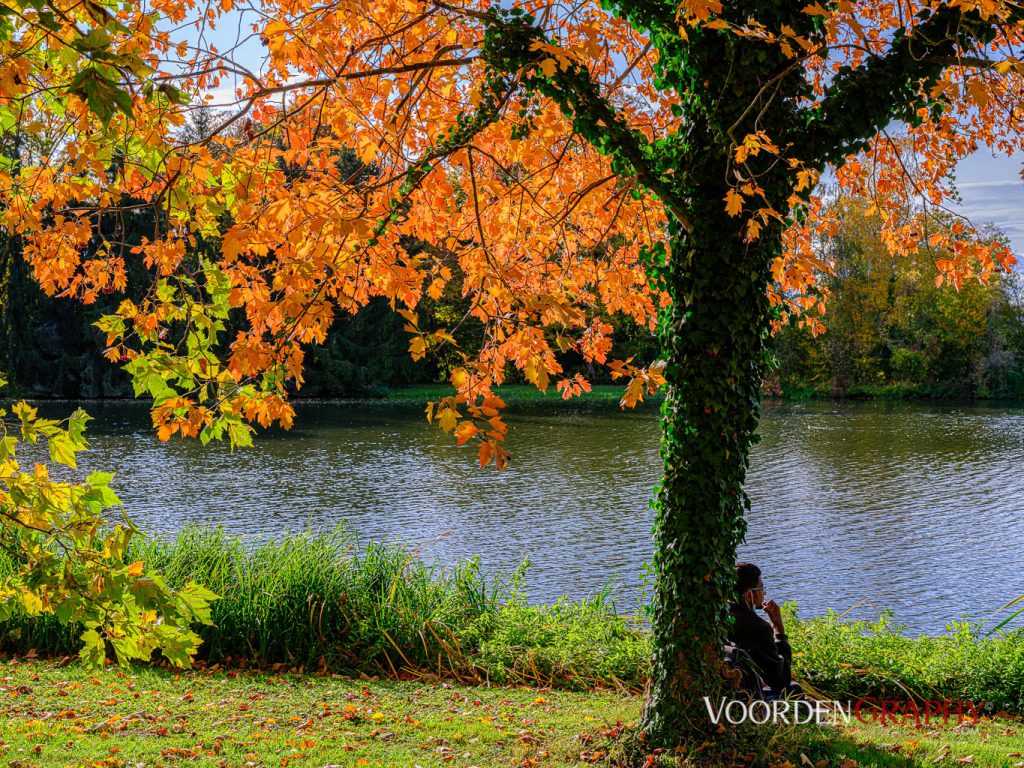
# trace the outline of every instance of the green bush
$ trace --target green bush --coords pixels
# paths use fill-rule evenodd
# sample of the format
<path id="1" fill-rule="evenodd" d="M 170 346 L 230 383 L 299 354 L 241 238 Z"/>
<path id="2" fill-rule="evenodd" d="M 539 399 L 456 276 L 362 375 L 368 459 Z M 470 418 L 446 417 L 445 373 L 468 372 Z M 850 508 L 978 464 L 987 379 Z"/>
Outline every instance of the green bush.
<path id="1" fill-rule="evenodd" d="M 639 618 L 617 616 L 608 601 L 609 595 L 607 589 L 591 599 L 572 602 L 564 597 L 552 605 L 528 605 L 522 593 L 513 590 L 512 598 L 498 610 L 484 614 L 463 635 L 474 642 L 473 662 L 487 679 L 502 683 L 519 680 L 573 687 L 612 683 L 625 687 L 638 687 L 646 678 L 651 649 L 650 636 Z"/>
<path id="2" fill-rule="evenodd" d="M 604 686 L 641 688 L 647 678 L 651 639 L 643 619 L 617 615 L 608 588 L 589 599 L 573 602 L 564 598 L 551 605 L 530 605 L 521 589 L 528 561 L 507 579 L 483 572 L 476 558 L 448 567 L 422 561 L 413 551 L 396 544 L 373 544 L 361 550 L 346 529 L 250 542 L 193 526 L 172 539 L 138 539 L 126 556 L 160 570 L 173 588 L 193 579 L 221 595 L 212 608 L 214 625 L 197 629 L 203 640 L 199 657 L 207 663 L 283 665 L 287 668 L 400 676 L 407 673 L 453 676 L 466 681 L 585 687 Z M 794 651 L 794 673 L 801 681 L 827 698 L 965 699 L 1011 712 L 1024 712 L 1024 628 L 983 637 L 980 627 L 953 623 L 943 636 L 910 638 L 885 612 L 877 622 L 845 621 L 835 614 L 799 621 L 793 604 L 787 604 L 787 626 Z M 0 650 L 57 655 L 77 653 L 79 633 L 44 615 L 31 620 L 22 613 L 0 624 Z M 0 554 L 0 582 L 11 565 Z"/>
<path id="3" fill-rule="evenodd" d="M 923 380 L 927 369 L 927 359 L 924 353 L 918 350 L 901 347 L 892 351 L 890 362 L 893 376 L 897 381 L 906 382 L 917 382 Z"/>

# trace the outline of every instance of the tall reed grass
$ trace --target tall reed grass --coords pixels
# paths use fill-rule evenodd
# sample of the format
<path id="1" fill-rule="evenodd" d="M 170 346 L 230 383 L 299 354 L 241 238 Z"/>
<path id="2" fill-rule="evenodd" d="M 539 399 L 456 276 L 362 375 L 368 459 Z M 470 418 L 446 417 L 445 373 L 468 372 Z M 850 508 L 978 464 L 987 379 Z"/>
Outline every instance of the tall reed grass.
<path id="1" fill-rule="evenodd" d="M 911 637 L 905 634 L 904 627 L 894 622 L 890 613 L 884 612 L 877 621 L 845 621 L 833 613 L 803 621 L 787 619 L 786 625 L 794 653 L 794 674 L 833 699 L 850 700 L 868 696 L 898 700 L 951 700 L 970 701 L 981 709 L 981 714 L 1003 711 L 1024 713 L 1024 627 L 989 634 L 983 626 L 966 622 L 951 622 L 943 635 Z"/>
<path id="2" fill-rule="evenodd" d="M 641 688 L 647 679 L 651 638 L 642 619 L 618 616 L 607 589 L 589 599 L 573 602 L 565 598 L 552 605 L 530 605 L 521 589 L 527 562 L 507 577 L 484 572 L 475 558 L 447 567 L 421 559 L 415 551 L 392 543 L 357 548 L 354 536 L 344 529 L 252 541 L 226 535 L 223 531 L 190 527 L 173 539 L 138 538 L 126 557 L 161 571 L 173 587 L 196 580 L 221 596 L 213 605 L 213 625 L 197 628 L 203 640 L 199 658 L 208 663 L 273 666 L 305 671 L 453 677 L 468 682 L 518 683 L 544 686 Z M 984 635 L 978 626 L 952 624 L 946 634 L 935 637 L 910 637 L 885 614 L 876 623 L 846 621 L 834 614 L 799 621 L 793 605 L 787 605 L 786 625 L 794 651 L 794 672 L 805 685 L 830 698 L 967 699 L 996 711 L 1024 712 L 1024 628 Z M 0 625 L 0 650 L 21 653 L 34 649 L 41 655 L 72 655 L 80 648 L 79 629 L 60 626 L 51 615 L 31 618 L 18 613 Z M 0 582 L 13 565 L 0 554 Z"/>
<path id="3" fill-rule="evenodd" d="M 216 529 L 186 528 L 175 539 L 137 538 L 126 556 L 161 572 L 173 588 L 197 581 L 221 596 L 212 606 L 213 625 L 196 628 L 203 640 L 199 657 L 208 663 L 277 665 L 309 672 L 315 669 L 372 674 L 428 673 L 471 681 L 522 682 L 589 687 L 602 684 L 635 687 L 641 684 L 649 646 L 648 636 L 634 620 L 616 615 L 606 593 L 577 603 L 562 601 L 553 606 L 530 606 L 519 588 L 526 564 L 508 578 L 483 572 L 476 558 L 448 567 L 424 561 L 415 552 L 397 544 L 371 544 L 360 551 L 353 536 L 343 528 L 251 542 Z M 80 629 L 60 626 L 51 615 L 31 618 L 22 614 L 0 624 L 0 649 L 23 652 L 33 648 L 42 654 L 73 654 L 78 650 Z M 12 565 L 0 558 L 0 579 Z"/>

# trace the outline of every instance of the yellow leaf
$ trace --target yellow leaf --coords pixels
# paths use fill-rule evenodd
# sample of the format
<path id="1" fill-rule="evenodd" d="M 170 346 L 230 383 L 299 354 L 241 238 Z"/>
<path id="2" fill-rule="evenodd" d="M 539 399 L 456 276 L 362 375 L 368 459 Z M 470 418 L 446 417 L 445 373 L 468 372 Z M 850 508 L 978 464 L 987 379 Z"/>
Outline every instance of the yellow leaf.
<path id="1" fill-rule="evenodd" d="M 437 420 L 440 427 L 443 431 L 448 432 L 452 431 L 456 426 L 458 422 L 458 413 L 454 410 L 450 408 L 446 408 L 437 414 Z"/>
<path id="2" fill-rule="evenodd" d="M 989 93 L 984 82 L 980 80 L 976 79 L 970 81 L 967 85 L 967 89 L 973 102 L 983 107 L 988 104 L 990 98 Z"/>
<path id="3" fill-rule="evenodd" d="M 22 604 L 26 612 L 30 615 L 36 615 L 43 611 L 43 605 L 42 601 L 35 593 L 27 591 L 22 591 L 21 596 Z"/>
<path id="4" fill-rule="evenodd" d="M 409 346 L 409 350 L 413 359 L 418 360 L 422 359 L 425 355 L 426 349 L 426 342 L 424 338 L 417 336 L 410 340 Z"/>
<path id="5" fill-rule="evenodd" d="M 730 189 L 727 193 L 724 199 L 726 203 L 726 211 L 730 216 L 735 217 L 742 211 L 743 205 L 743 197 L 734 189 Z"/>
<path id="6" fill-rule="evenodd" d="M 141 575 L 143 571 L 143 561 L 137 561 L 129 566 L 127 570 L 128 575 L 137 577 Z"/>
<path id="7" fill-rule="evenodd" d="M 540 62 L 539 67 L 545 76 L 549 78 L 553 77 L 556 72 L 558 67 L 557 62 L 554 58 L 547 58 Z"/>
<path id="8" fill-rule="evenodd" d="M 627 387 L 626 391 L 620 401 L 621 408 L 633 408 L 639 402 L 643 400 L 643 392 L 644 390 L 642 381 L 638 378 L 633 378 Z"/>

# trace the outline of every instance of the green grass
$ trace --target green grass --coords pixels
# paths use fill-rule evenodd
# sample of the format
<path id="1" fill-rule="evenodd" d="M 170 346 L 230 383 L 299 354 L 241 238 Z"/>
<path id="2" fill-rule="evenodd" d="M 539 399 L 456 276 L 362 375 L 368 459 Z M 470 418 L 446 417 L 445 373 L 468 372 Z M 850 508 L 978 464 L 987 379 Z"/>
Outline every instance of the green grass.
<path id="1" fill-rule="evenodd" d="M 550 386 L 545 393 L 531 385 L 521 384 L 512 384 L 496 388 L 495 392 L 510 405 L 540 402 L 564 402 L 556 387 Z M 386 390 L 382 399 L 388 401 L 414 403 L 424 403 L 452 395 L 453 390 L 450 386 L 438 384 Z M 570 402 L 601 403 L 618 404 L 626 389 L 623 385 L 611 384 L 592 386 L 592 391 L 573 398 Z M 644 402 L 660 402 L 661 396 L 649 398 Z"/>
<path id="2" fill-rule="evenodd" d="M 174 540 L 140 539 L 133 543 L 126 559 L 139 560 L 163 573 L 173 587 L 197 581 L 223 597 L 212 604 L 213 626 L 196 627 L 203 640 L 200 652 L 203 661 L 250 665 L 282 664 L 300 671 L 320 669 L 395 676 L 404 670 L 424 671 L 472 682 L 524 682 L 586 688 L 600 684 L 639 688 L 645 676 L 650 637 L 635 619 L 617 616 L 604 594 L 578 602 L 563 601 L 551 606 L 529 605 L 518 587 L 522 570 L 507 579 L 485 573 L 475 559 L 448 568 L 425 562 L 402 546 L 372 544 L 360 552 L 353 537 L 343 529 L 247 543 L 217 530 L 188 528 Z M 80 629 L 60 626 L 51 614 L 33 618 L 18 614 L 0 624 L 0 649 L 23 654 L 32 649 L 47 655 L 73 654 L 78 650 Z M 11 564 L 0 556 L 0 581 Z"/>
<path id="3" fill-rule="evenodd" d="M 636 719 L 641 704 L 636 697 L 609 694 L 432 684 L 422 681 L 377 681 L 229 672 L 176 674 L 155 668 L 89 671 L 76 664 L 65 667 L 12 661 L 0 666 L 0 763 L 20 766 L 251 766 L 402 766 L 578 765 L 580 753 L 602 749 L 616 721 Z"/>
<path id="4" fill-rule="evenodd" d="M 364 766 L 435 767 L 642 765 L 647 759 L 633 738 L 642 703 L 638 695 L 602 691 L 580 692 L 519 687 L 465 686 L 426 679 L 390 680 L 244 672 L 217 668 L 178 673 L 154 667 L 90 670 L 75 663 L 64 666 L 50 662 L 0 659 L 0 763 L 16 768 L 72 766 L 76 768 L 193 766 L 284 767 Z M 743 766 L 773 768 L 809 765 L 836 768 L 950 768 L 968 764 L 985 768 L 1004 768 L 1018 764 L 1024 745 L 1020 720 L 983 718 L 977 726 L 860 724 L 838 727 L 791 726 L 725 733 L 717 746 L 699 745 L 687 755 L 659 754 L 653 766 Z"/>
<path id="5" fill-rule="evenodd" d="M 1024 725 L 1017 719 L 985 717 L 974 723 L 969 720 L 959 723 L 954 718 L 945 723 L 915 724 L 911 722 L 882 724 L 875 722 L 845 724 L 806 735 L 806 744 L 800 749 L 812 761 L 827 759 L 828 765 L 843 768 L 927 768 L 971 765 L 975 766 L 1007 768 L 1024 766 Z"/>

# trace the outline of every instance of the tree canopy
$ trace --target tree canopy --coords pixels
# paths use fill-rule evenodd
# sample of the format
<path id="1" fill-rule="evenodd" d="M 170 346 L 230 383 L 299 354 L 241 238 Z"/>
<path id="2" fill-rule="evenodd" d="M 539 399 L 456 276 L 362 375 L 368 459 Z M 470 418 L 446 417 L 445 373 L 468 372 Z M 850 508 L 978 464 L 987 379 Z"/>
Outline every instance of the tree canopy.
<path id="1" fill-rule="evenodd" d="M 703 87 L 675 65 L 692 38 L 712 36 L 778 58 L 777 76 L 800 76 L 793 136 L 729 130 L 728 195 L 720 201 L 749 241 L 773 218 L 786 221 L 786 248 L 773 263 L 772 301 L 816 324 L 815 271 L 827 266 L 812 244 L 835 224 L 809 192 L 824 169 L 833 167 L 840 185 L 873 197 L 888 247 L 905 252 L 927 243 L 943 279 L 956 284 L 1013 261 L 1007 248 L 978 241 L 967 223 L 948 233 L 929 229 L 923 210 L 906 211 L 908 198 L 939 206 L 952 190 L 947 177 L 959 159 L 983 145 L 1007 153 L 1019 147 L 1020 29 L 1011 3 L 814 3 L 798 10 L 802 25 L 765 10 L 730 11 L 715 1 L 624 5 L 526 3 L 512 12 L 482 4 L 400 2 L 319 4 L 213 5 L 161 0 L 150 5 L 35 1 L 6 4 L 0 32 L 5 163 L 0 171 L 6 228 L 24 240 L 24 253 L 44 289 L 94 301 L 100 293 L 125 289 L 129 260 L 143 262 L 155 278 L 151 291 L 104 320 L 110 359 L 124 363 L 141 391 L 155 397 L 154 422 L 163 438 L 175 433 L 248 439 L 243 422 L 291 421 L 282 393 L 285 379 L 301 380 L 306 345 L 322 341 L 332 320 L 381 295 L 406 316 L 414 358 L 453 343 L 449 330 L 421 331 L 415 311 L 421 296 L 439 296 L 456 271 L 487 341 L 451 374 L 458 395 L 435 411 L 439 423 L 465 440 L 480 438 L 480 457 L 504 462 L 492 389 L 513 365 L 542 389 L 552 383 L 570 397 L 588 385 L 581 376 L 563 377 L 559 356 L 571 349 L 627 378 L 630 403 L 661 382 L 657 364 L 608 360 L 612 327 L 599 312 L 623 313 L 652 328 L 667 296 L 649 283 L 644 260 L 658 259 L 666 244 L 666 206 L 686 218 L 666 183 L 687 176 L 670 150 L 685 139 L 687 102 Z M 239 61 L 183 34 L 187 29 L 249 22 L 266 48 L 265 62 Z M 207 92 L 236 83 L 238 106 L 200 137 L 183 135 L 181 125 Z M 766 199 L 759 177 L 777 162 L 797 169 L 790 209 Z M 134 243 L 125 238 L 131 216 L 144 208 L 159 212 L 150 233 Z M 909 76 L 885 93 L 871 87 L 902 67 Z M 714 99 L 738 99 L 730 85 L 750 75 L 734 71 Z M 854 136 L 838 136 L 835 120 L 858 122 Z M 246 318 L 230 339 L 224 332 L 232 312 Z M 767 101 L 775 84 L 766 80 L 758 100 Z"/>
<path id="2" fill-rule="evenodd" d="M 454 280 L 470 306 L 463 320 L 481 324 L 483 343 L 450 372 L 454 393 L 429 408 L 427 416 L 461 443 L 475 443 L 480 464 L 505 465 L 503 403 L 494 391 L 513 367 L 542 390 L 553 384 L 569 398 L 590 386 L 582 375 L 565 376 L 561 358 L 571 352 L 625 380 L 627 406 L 667 382 L 655 539 L 655 660 L 644 731 L 657 743 L 703 729 L 697 695 L 715 689 L 736 545 L 745 530 L 743 489 L 769 330 L 791 317 L 814 326 L 824 305 L 816 274 L 829 268 L 818 242 L 835 233 L 835 222 L 814 192 L 823 173 L 832 173 L 840 187 L 869 197 L 891 253 L 931 252 L 938 281 L 958 286 L 1013 264 L 1011 251 L 963 222 L 933 230 L 929 213 L 954 193 L 949 178 L 958 160 L 982 147 L 1007 154 L 1021 148 L 1023 9 L 1009 0 L 722 3 L 718 0 L 493 3 L 405 0 L 197 5 L 187 0 L 154 0 L 148 5 L 90 0 L 13 0 L 0 7 L 0 124 L 4 125 L 3 226 L 17 239 L 44 290 L 90 300 L 126 288 L 129 261 L 141 262 L 154 278 L 147 293 L 100 320 L 111 360 L 123 363 L 139 392 L 154 398 L 153 424 L 162 440 L 177 434 L 247 443 L 251 424 L 292 423 L 284 385 L 301 381 L 307 345 L 321 342 L 334 319 L 382 296 L 404 317 L 413 358 L 453 347 L 452 328 L 424 330 L 416 309 L 424 296 L 438 298 Z M 201 32 L 245 10 L 266 58 L 254 64 L 182 36 L 183 24 Z M 616 360 L 609 356 L 615 314 L 660 331 L 660 361 Z M 185 136 L 180 126 L 210 90 L 236 84 L 236 108 L 201 136 Z M 125 218 L 142 209 L 155 212 L 152 233 L 134 243 L 125 237 Z"/>

